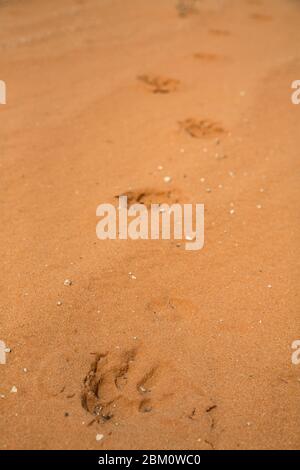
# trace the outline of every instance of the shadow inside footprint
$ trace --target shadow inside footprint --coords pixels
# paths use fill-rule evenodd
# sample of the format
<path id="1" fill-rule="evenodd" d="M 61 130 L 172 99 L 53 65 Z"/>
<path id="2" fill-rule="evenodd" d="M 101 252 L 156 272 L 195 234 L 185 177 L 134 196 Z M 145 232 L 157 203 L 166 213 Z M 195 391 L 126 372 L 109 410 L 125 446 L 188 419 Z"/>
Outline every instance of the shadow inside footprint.
<path id="1" fill-rule="evenodd" d="M 204 119 L 200 120 L 192 118 L 187 119 L 179 122 L 180 128 L 182 129 L 192 137 L 194 138 L 213 137 L 219 136 L 219 135 L 224 133 L 225 131 L 221 125 L 216 122 L 210 120 Z"/>
<path id="2" fill-rule="evenodd" d="M 123 193 L 119 195 L 115 196 L 115 198 L 119 198 L 121 196 L 126 196 L 127 200 L 128 206 L 139 203 L 144 205 L 149 208 L 153 204 L 158 204 L 160 205 L 165 203 L 170 204 L 177 203 L 179 200 L 179 194 L 177 190 L 158 190 L 148 188 L 150 189 L 138 190 L 133 190 Z"/>
<path id="3" fill-rule="evenodd" d="M 179 16 L 184 18 L 192 14 L 198 13 L 198 10 L 196 4 L 197 4 L 197 0 L 178 0 L 177 5 L 176 3 L 176 8 Z"/>
<path id="4" fill-rule="evenodd" d="M 144 74 L 137 77 L 138 80 L 142 82 L 146 85 L 147 89 L 153 93 L 158 93 L 165 94 L 176 91 L 180 83 L 178 80 L 173 79 L 156 75 L 150 75 Z"/>
<path id="5" fill-rule="evenodd" d="M 203 53 L 199 52 L 201 53 L 196 53 L 194 54 L 194 58 L 197 59 L 210 62 L 215 61 L 219 59 L 219 56 L 217 54 L 209 53 Z"/>
<path id="6" fill-rule="evenodd" d="M 230 36 L 231 32 L 227 30 L 217 29 L 211 29 L 210 28 L 209 33 L 214 35 L 217 36 Z"/>

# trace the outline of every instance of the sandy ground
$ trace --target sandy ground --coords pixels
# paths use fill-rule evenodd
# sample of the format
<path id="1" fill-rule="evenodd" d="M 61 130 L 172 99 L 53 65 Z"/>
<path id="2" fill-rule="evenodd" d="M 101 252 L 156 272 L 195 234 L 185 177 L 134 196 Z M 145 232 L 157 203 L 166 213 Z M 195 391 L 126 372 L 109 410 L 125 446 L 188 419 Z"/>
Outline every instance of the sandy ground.
<path id="1" fill-rule="evenodd" d="M 176 1 L 118 0 L 13 0 L 0 2 L 0 78 L 7 83 L 7 104 L 0 106 L 1 129 L 0 154 L 1 216 L 0 249 L 1 338 L 10 349 L 5 366 L 0 364 L 0 445 L 2 449 L 155 449 L 207 449 L 300 448 L 300 366 L 291 364 L 292 342 L 300 337 L 299 300 L 299 183 L 300 107 L 291 104 L 291 82 L 300 78 L 300 2 L 296 0 L 201 0 L 193 11 L 176 8 Z M 137 198 L 146 193 L 148 198 L 205 204 L 205 245 L 202 251 L 188 252 L 175 241 L 101 241 L 96 238 L 96 207 L 131 189 Z M 197 123 L 203 120 L 218 129 L 203 136 Z M 196 137 L 177 123 L 195 119 Z M 166 175 L 173 177 L 170 183 L 163 182 Z M 64 286 L 65 279 L 73 280 L 71 286 Z M 96 441 L 96 434 L 104 434 L 102 441 Z M 98 406 L 99 418 L 92 414 Z"/>

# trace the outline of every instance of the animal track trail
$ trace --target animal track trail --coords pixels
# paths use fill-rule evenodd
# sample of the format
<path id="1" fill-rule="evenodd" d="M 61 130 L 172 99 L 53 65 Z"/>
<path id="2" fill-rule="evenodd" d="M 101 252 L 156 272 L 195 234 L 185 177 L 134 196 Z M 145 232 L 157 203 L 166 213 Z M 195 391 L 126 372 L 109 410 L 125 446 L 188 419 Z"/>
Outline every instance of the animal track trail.
<path id="1" fill-rule="evenodd" d="M 183 130 L 193 138 L 202 138 L 217 137 L 225 133 L 225 129 L 218 123 L 207 119 L 201 119 L 201 120 L 193 118 L 189 118 L 179 122 L 179 127 Z"/>
<path id="2" fill-rule="evenodd" d="M 158 75 L 152 75 L 144 74 L 137 77 L 137 79 L 143 83 L 146 87 L 146 89 L 153 93 L 158 93 L 165 94 L 175 92 L 178 88 L 181 82 L 178 80 Z"/>
<path id="3" fill-rule="evenodd" d="M 137 204 L 135 203 L 143 204 L 147 207 L 149 207 L 153 204 L 165 204 L 163 203 L 171 204 L 179 202 L 179 191 L 175 189 L 169 190 L 158 190 L 149 188 L 147 189 L 133 190 L 126 192 L 114 197 L 118 198 L 121 196 L 126 196 L 128 205 Z"/>

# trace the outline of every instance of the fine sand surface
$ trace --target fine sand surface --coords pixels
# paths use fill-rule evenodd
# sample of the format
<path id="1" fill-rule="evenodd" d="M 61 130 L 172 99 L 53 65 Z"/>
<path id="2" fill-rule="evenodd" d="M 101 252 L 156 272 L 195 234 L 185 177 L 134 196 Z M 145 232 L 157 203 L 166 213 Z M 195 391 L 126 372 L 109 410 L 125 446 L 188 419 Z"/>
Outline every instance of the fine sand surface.
<path id="1" fill-rule="evenodd" d="M 0 365 L 0 448 L 5 449 L 207 449 L 300 448 L 300 365 L 292 365 L 292 342 L 300 337 L 299 290 L 299 195 L 300 107 L 291 103 L 291 83 L 300 77 L 300 2 L 296 0 L 198 0 L 193 8 L 176 8 L 177 0 L 13 0 L 0 2 L 0 79 L 7 83 L 7 104 L 0 106 L 1 131 L 0 152 L 0 260 L 0 339 L 11 349 L 5 365 Z M 205 245 L 201 251 L 187 251 L 175 241 L 119 240 L 101 241 L 96 238 L 96 207 L 102 203 L 116 203 L 115 196 L 130 191 L 133 200 L 205 204 Z M 63 285 L 69 278 L 73 285 Z"/>

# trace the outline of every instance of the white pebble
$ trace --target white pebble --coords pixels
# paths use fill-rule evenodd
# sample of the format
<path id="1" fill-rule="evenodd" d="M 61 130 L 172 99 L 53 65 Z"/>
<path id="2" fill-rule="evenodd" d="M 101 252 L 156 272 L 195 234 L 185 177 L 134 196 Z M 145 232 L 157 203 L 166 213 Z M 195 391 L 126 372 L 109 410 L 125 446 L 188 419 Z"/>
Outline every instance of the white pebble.
<path id="1" fill-rule="evenodd" d="M 57 304 L 57 306 L 61 306 L 62 305 L 62 301 L 58 301 Z"/>
<path id="2" fill-rule="evenodd" d="M 96 434 L 96 441 L 101 441 L 104 437 L 104 435 L 102 434 Z"/>
<path id="3" fill-rule="evenodd" d="M 172 178 L 169 176 L 165 176 L 164 178 L 164 182 L 167 183 L 171 182 Z"/>
<path id="4" fill-rule="evenodd" d="M 231 208 L 230 213 L 232 216 L 235 212 L 235 210 L 233 209 L 232 210 Z"/>
<path id="5" fill-rule="evenodd" d="M 137 279 L 135 275 L 131 272 L 128 273 L 132 280 L 133 278 L 134 280 Z"/>
<path id="6" fill-rule="evenodd" d="M 72 284 L 72 280 L 68 279 L 67 278 L 64 282 L 64 285 L 67 286 L 71 286 Z"/>
<path id="7" fill-rule="evenodd" d="M 16 386 L 13 386 L 10 391 L 12 393 L 17 393 L 17 391 L 18 391 Z"/>

